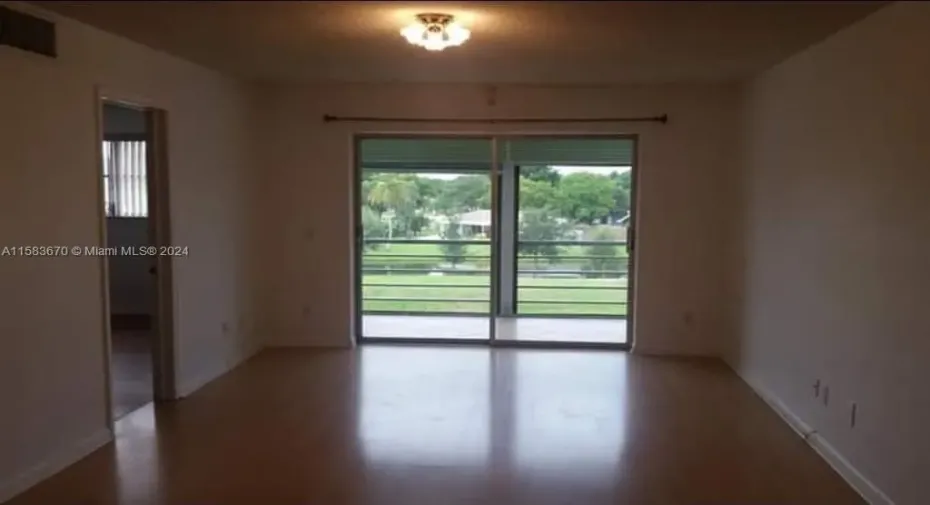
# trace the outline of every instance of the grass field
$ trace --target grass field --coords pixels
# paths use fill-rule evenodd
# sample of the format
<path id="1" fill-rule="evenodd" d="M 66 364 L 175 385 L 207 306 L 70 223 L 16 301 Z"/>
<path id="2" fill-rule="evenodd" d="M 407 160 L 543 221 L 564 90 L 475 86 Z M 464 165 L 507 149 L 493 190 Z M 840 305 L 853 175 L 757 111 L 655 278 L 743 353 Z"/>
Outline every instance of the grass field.
<path id="1" fill-rule="evenodd" d="M 449 269 L 452 265 L 440 245 L 433 243 L 420 244 L 403 243 L 397 244 L 383 245 L 374 250 L 367 250 L 362 260 L 368 274 L 385 273 L 389 270 L 408 270 L 394 273 L 417 274 L 416 269 L 426 272 L 439 268 Z M 520 254 L 517 268 L 526 275 L 535 270 L 589 271 L 593 270 L 626 271 L 627 253 L 625 247 L 615 246 L 612 256 L 606 256 L 603 250 L 596 252 L 598 258 L 610 258 L 606 260 L 592 261 L 589 247 L 576 245 L 558 246 L 558 255 L 549 257 Z M 488 270 L 490 265 L 490 246 L 480 245 L 467 245 L 456 263 L 458 267 L 467 270 Z"/>
<path id="2" fill-rule="evenodd" d="M 488 313 L 490 293 L 488 275 L 392 275 L 366 273 L 363 277 L 363 311 L 438 312 L 463 312 Z M 521 276 L 518 280 L 518 313 L 526 315 L 565 315 L 572 314 L 626 316 L 627 279 L 555 278 L 534 278 Z M 369 298 L 414 298 L 422 300 L 373 300 Z M 578 302 L 574 303 L 532 303 L 541 301 Z M 593 288 L 589 289 L 570 289 L 566 288 Z"/>
<path id="3" fill-rule="evenodd" d="M 404 261 L 404 258 L 394 259 L 398 257 L 407 256 L 411 257 L 430 256 L 440 258 L 444 254 L 439 244 L 431 243 L 420 244 L 414 243 L 401 243 L 399 244 L 382 244 L 376 249 L 366 251 L 365 256 L 374 258 L 379 255 L 390 255 L 392 258 L 377 258 L 381 261 Z M 484 244 L 472 244 L 465 247 L 465 253 L 466 261 L 478 259 L 480 256 L 485 258 L 489 255 L 490 247 Z M 586 254 L 586 247 L 577 245 L 558 246 L 560 256 L 581 256 Z M 621 245 L 616 245 L 617 257 L 623 258 L 627 257 L 627 252 L 625 247 Z"/>

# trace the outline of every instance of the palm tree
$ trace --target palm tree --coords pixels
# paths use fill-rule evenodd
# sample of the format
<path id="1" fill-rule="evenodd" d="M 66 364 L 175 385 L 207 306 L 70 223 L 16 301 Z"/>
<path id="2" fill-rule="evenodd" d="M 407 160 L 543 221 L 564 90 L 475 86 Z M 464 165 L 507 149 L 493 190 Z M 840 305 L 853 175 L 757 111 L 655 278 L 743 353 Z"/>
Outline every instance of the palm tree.
<path id="1" fill-rule="evenodd" d="M 371 185 L 368 192 L 368 203 L 373 206 L 392 211 L 394 215 L 401 219 L 408 217 L 415 206 L 418 195 L 418 188 L 415 181 L 403 176 L 384 174 L 371 181 Z M 393 219 L 389 224 L 389 235 L 393 236 Z"/>
<path id="2" fill-rule="evenodd" d="M 402 208 L 414 203 L 418 192 L 416 184 L 408 179 L 394 175 L 383 175 L 373 181 L 368 194 L 368 200 L 370 204 L 395 209 Z"/>

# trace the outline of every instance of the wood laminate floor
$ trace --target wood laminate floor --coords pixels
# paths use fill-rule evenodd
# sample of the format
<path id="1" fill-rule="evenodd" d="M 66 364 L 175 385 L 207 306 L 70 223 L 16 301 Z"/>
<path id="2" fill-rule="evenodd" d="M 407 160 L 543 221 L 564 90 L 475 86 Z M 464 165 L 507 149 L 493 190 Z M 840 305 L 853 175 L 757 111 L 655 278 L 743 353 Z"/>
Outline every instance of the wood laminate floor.
<path id="1" fill-rule="evenodd" d="M 112 333 L 112 393 L 114 418 L 119 419 L 131 412 L 142 407 L 153 400 L 152 349 L 153 333 L 149 330 L 136 330 L 114 329 Z"/>
<path id="2" fill-rule="evenodd" d="M 580 505 L 770 504 L 861 505 L 863 501 L 732 372 L 718 362 L 650 358 L 609 351 L 556 351 L 446 347 L 367 346 L 357 351 L 269 350 L 186 399 L 170 405 L 146 406 L 117 422 L 117 440 L 12 501 L 10 505 L 116 504 L 521 505 L 575 504 Z"/>
<path id="3" fill-rule="evenodd" d="M 618 318 L 606 319 L 543 317 L 499 317 L 495 320 L 496 326 L 495 339 L 502 341 L 592 343 L 603 343 L 620 344 L 627 343 L 627 320 Z M 362 336 L 367 338 L 450 339 L 486 340 L 490 339 L 490 318 L 477 316 L 384 315 L 364 315 L 362 321 Z"/>

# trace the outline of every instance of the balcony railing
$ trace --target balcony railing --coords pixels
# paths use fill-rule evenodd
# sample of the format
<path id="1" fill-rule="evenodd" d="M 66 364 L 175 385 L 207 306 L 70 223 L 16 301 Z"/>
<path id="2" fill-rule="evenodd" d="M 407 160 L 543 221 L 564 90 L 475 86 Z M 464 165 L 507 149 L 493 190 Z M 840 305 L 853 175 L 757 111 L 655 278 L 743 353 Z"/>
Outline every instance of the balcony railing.
<path id="1" fill-rule="evenodd" d="M 423 314 L 489 314 L 491 307 L 491 243 L 486 240 L 365 239 L 362 260 L 362 313 Z M 628 261 L 624 241 L 521 241 L 517 245 L 515 307 L 517 315 L 624 317 L 627 311 Z"/>

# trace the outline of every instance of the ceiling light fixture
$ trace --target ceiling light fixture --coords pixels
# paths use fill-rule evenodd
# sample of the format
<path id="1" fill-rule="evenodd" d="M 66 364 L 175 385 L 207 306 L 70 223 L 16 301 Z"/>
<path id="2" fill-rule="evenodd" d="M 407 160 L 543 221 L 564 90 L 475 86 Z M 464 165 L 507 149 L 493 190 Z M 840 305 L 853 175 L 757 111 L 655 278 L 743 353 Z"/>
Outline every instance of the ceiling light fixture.
<path id="1" fill-rule="evenodd" d="M 459 46 L 469 39 L 470 31 L 455 22 L 454 16 L 448 14 L 430 13 L 416 15 L 417 22 L 402 29 L 401 33 L 409 43 L 420 46 L 431 51 L 440 51 L 452 46 Z"/>

